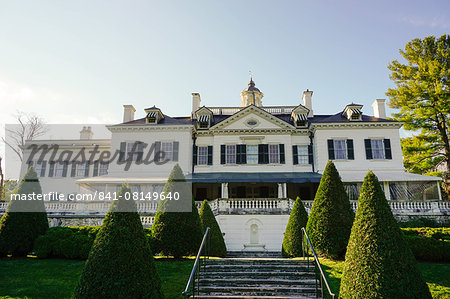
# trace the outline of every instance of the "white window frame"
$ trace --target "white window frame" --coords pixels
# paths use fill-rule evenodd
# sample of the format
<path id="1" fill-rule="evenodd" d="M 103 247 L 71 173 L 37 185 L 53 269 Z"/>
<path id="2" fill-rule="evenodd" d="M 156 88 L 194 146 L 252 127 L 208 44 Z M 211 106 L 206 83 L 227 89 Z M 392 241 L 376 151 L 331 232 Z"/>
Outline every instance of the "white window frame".
<path id="1" fill-rule="evenodd" d="M 370 140 L 371 144 L 372 158 L 374 160 L 382 160 L 386 159 L 385 154 L 385 150 L 384 139 L 382 138 L 371 138 Z M 376 143 L 381 144 L 381 147 L 375 147 Z"/>
<path id="2" fill-rule="evenodd" d="M 76 162 L 76 177 L 85 177 L 86 165 L 86 163 L 85 162 L 81 163 L 82 162 Z"/>
<path id="3" fill-rule="evenodd" d="M 38 177 L 41 177 L 43 162 L 45 161 L 38 162 L 40 161 L 35 161 L 37 162 L 33 162 L 34 167 Z M 45 177 L 45 172 L 44 175 Z"/>
<path id="4" fill-rule="evenodd" d="M 197 157 L 197 165 L 208 165 L 208 146 L 198 146 Z"/>
<path id="5" fill-rule="evenodd" d="M 309 149 L 308 145 L 297 145 L 297 160 L 299 165 L 308 165 L 309 163 Z M 304 152 L 301 151 L 303 150 Z"/>
<path id="6" fill-rule="evenodd" d="M 348 154 L 347 143 L 347 139 L 333 139 L 334 156 L 334 160 L 348 160 Z M 338 150 L 337 144 L 339 143 L 342 142 L 344 146 L 343 148 L 339 148 Z M 339 157 L 338 153 L 342 154 L 343 157 Z"/>
<path id="7" fill-rule="evenodd" d="M 269 144 L 268 147 L 269 160 L 269 164 L 279 164 L 280 162 L 280 152 L 279 148 L 280 148 L 279 144 Z"/>
<path id="8" fill-rule="evenodd" d="M 252 145 L 246 145 L 246 158 L 247 164 L 252 165 L 257 165 L 258 163 L 258 145 L 250 144 Z M 250 148 L 252 148 L 257 149 L 253 152 L 250 152 Z M 252 159 L 253 157 L 253 161 Z"/>
<path id="9" fill-rule="evenodd" d="M 100 176 L 109 174 L 108 173 L 109 163 L 107 162 L 99 162 L 98 175 Z"/>
<path id="10" fill-rule="evenodd" d="M 55 162 L 54 167 L 54 177 L 63 177 L 64 169 L 64 165 L 66 164 L 62 161 L 57 161 L 59 162 Z"/>
<path id="11" fill-rule="evenodd" d="M 138 156 L 140 152 L 138 152 L 138 144 L 137 146 L 138 141 L 129 141 L 131 142 L 126 142 L 126 159 L 130 159 L 130 157 L 133 152 L 133 145 L 134 147 L 136 143 L 136 147 L 132 158 L 131 161 L 137 161 Z"/>
<path id="12" fill-rule="evenodd" d="M 164 160 L 169 161 L 173 161 L 173 141 L 161 141 L 161 149 L 160 149 L 164 154 Z"/>
<path id="13" fill-rule="evenodd" d="M 225 146 L 226 150 L 225 151 L 225 163 L 228 164 L 236 164 L 236 154 L 237 148 L 236 144 L 229 144 Z"/>

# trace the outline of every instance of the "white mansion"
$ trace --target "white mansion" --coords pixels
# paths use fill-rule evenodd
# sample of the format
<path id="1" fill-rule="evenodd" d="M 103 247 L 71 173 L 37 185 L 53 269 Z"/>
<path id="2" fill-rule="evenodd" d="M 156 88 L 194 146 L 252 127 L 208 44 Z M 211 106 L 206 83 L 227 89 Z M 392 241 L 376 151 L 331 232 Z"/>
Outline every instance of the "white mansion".
<path id="1" fill-rule="evenodd" d="M 136 119 L 133 105 L 124 105 L 123 123 L 107 126 L 113 135 L 110 140 L 92 139 L 91 127 L 84 127 L 79 140 L 42 140 L 29 142 L 28 145 L 58 144 L 58 151 L 97 150 L 91 163 L 72 158 L 52 162 L 49 151 L 41 162 L 37 162 L 37 157 L 30 157 L 31 149 L 25 149 L 21 175 L 25 173 L 29 165 L 35 165 L 44 192 L 57 192 L 61 194 L 84 194 L 96 191 L 116 191 L 122 182 L 127 181 L 136 192 L 160 192 L 174 165 L 178 162 L 191 186 L 194 197 L 197 201 L 208 199 L 224 234 L 228 250 L 260 250 L 279 251 L 293 201 L 298 195 L 310 207 L 322 173 L 328 160 L 333 160 L 341 176 L 351 200 L 356 200 L 364 177 L 368 170 L 373 170 L 383 185 L 386 197 L 401 216 L 406 211 L 422 211 L 428 215 L 444 215 L 449 209 L 447 202 L 441 200 L 438 178 L 407 173 L 404 168 L 399 133 L 401 123 L 386 119 L 385 100 L 376 99 L 372 105 L 374 116 L 366 115 L 362 105 L 352 103 L 342 107 L 342 111 L 332 115 L 315 114 L 313 110 L 312 91 L 307 90 L 302 93 L 302 103 L 297 106 L 262 106 L 263 94 L 251 79 L 240 95 L 242 105 L 233 107 L 216 107 L 202 106 L 199 93 L 192 93 L 192 111 L 190 116 L 172 117 L 164 114 L 163 110 L 153 106 Z M 73 225 L 78 223 L 97 224 L 108 208 L 103 202 L 85 203 L 52 201 L 46 206 L 53 224 Z M 119 160 L 130 159 L 137 162 L 144 160 L 146 153 L 143 144 L 154 145 L 154 152 L 163 151 L 166 163 L 131 163 L 126 171 L 126 164 L 102 162 L 102 152 L 119 153 Z M 144 224 L 151 224 L 156 205 L 138 204 Z"/>

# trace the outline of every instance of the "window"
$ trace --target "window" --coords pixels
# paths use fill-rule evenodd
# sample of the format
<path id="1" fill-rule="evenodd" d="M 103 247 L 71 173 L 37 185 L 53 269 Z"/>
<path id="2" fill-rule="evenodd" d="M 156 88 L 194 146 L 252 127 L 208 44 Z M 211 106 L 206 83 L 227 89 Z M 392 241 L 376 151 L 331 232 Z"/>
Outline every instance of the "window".
<path id="1" fill-rule="evenodd" d="M 142 158 L 143 152 L 142 142 L 137 142 L 139 141 L 135 142 L 131 142 L 127 143 L 127 159 L 129 159 L 131 161 L 137 161 Z"/>
<path id="2" fill-rule="evenodd" d="M 236 164 L 236 145 L 226 145 L 226 164 Z"/>
<path id="3" fill-rule="evenodd" d="M 54 176 L 57 177 L 63 177 L 64 172 L 64 168 L 65 164 L 64 162 L 56 162 L 55 165 L 55 171 Z"/>
<path id="4" fill-rule="evenodd" d="M 207 165 L 208 163 L 208 147 L 206 146 L 199 146 L 198 149 L 198 165 Z"/>
<path id="5" fill-rule="evenodd" d="M 297 148 L 297 154 L 298 164 L 309 164 L 309 156 L 308 145 L 298 145 Z"/>
<path id="6" fill-rule="evenodd" d="M 100 176 L 105 175 L 108 173 L 108 168 L 109 164 L 106 162 L 100 162 L 99 173 Z"/>
<path id="7" fill-rule="evenodd" d="M 77 163 L 76 170 L 77 170 L 76 175 L 78 177 L 83 177 L 85 176 L 86 168 L 86 163 Z"/>
<path id="8" fill-rule="evenodd" d="M 269 163 L 279 163 L 279 145 L 277 144 L 270 144 L 269 147 Z"/>
<path id="9" fill-rule="evenodd" d="M 163 159 L 168 161 L 172 161 L 173 159 L 173 143 L 171 142 L 161 142 L 161 150 L 163 154 Z"/>
<path id="10" fill-rule="evenodd" d="M 47 161 L 37 161 L 35 164 L 35 168 L 36 172 L 39 177 L 44 177 L 45 175 L 45 173 Z"/>
<path id="11" fill-rule="evenodd" d="M 258 164 L 258 146 L 256 145 L 248 145 L 246 146 L 247 158 L 247 164 Z"/>
<path id="12" fill-rule="evenodd" d="M 366 139 L 364 140 L 366 153 L 366 159 L 376 159 L 381 160 L 388 159 L 392 159 L 392 154 L 391 150 L 390 139 L 383 139 L 377 138 L 379 139 Z"/>
<path id="13" fill-rule="evenodd" d="M 333 140 L 334 144 L 334 151 L 335 159 L 347 159 L 347 153 L 346 140 Z"/>

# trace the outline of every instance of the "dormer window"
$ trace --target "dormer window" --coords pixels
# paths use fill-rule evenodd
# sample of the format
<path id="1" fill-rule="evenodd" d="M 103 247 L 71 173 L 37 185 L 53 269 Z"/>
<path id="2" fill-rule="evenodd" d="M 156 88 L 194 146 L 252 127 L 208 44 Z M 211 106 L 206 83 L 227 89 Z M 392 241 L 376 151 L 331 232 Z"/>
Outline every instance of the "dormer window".
<path id="1" fill-rule="evenodd" d="M 160 120 L 164 119 L 164 116 L 159 108 L 158 108 L 154 106 L 145 110 L 146 114 L 147 112 L 146 119 L 146 123 L 149 124 L 156 124 L 160 122 Z"/>
<path id="2" fill-rule="evenodd" d="M 157 113 L 156 111 L 152 111 L 147 114 L 147 123 L 156 123 L 157 119 Z"/>
<path id="3" fill-rule="evenodd" d="M 342 114 L 344 116 L 349 120 L 352 121 L 361 121 L 362 119 L 362 112 L 361 110 L 363 106 L 361 105 L 355 104 L 351 104 L 346 106 Z"/>
<path id="4" fill-rule="evenodd" d="M 294 120 L 296 127 L 306 127 L 308 123 L 308 119 L 307 114 L 301 113 L 297 114 L 295 114 L 294 119 Z"/>
<path id="5" fill-rule="evenodd" d="M 198 123 L 198 128 L 203 129 L 208 129 L 210 125 L 210 119 L 211 119 L 210 115 L 199 115 L 198 118 L 197 125 Z"/>

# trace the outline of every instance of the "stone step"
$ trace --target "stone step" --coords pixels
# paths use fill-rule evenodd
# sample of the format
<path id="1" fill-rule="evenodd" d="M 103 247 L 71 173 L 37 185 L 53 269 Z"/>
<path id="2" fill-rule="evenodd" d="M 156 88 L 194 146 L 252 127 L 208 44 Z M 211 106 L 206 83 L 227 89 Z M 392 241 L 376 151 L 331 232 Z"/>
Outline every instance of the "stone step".
<path id="1" fill-rule="evenodd" d="M 313 286 L 292 286 L 288 288 L 284 286 L 261 286 L 255 287 L 237 286 L 230 285 L 226 286 L 203 286 L 200 291 L 201 295 L 217 296 L 218 295 L 224 296 L 225 295 L 234 295 L 257 296 L 284 296 L 289 295 L 310 296 L 316 293 L 316 288 Z"/>
<path id="2" fill-rule="evenodd" d="M 281 252 L 275 252 L 255 251 L 230 251 L 228 252 L 227 253 L 227 257 L 279 257 L 281 258 L 282 257 Z"/>
<path id="3" fill-rule="evenodd" d="M 315 286 L 317 282 L 316 279 L 305 279 L 307 278 L 299 279 L 291 279 L 274 277 L 270 279 L 264 278 L 238 278 L 240 279 L 226 277 L 228 278 L 201 278 L 199 285 L 202 286 L 217 286 L 215 287 L 223 286 L 227 286 L 231 285 L 234 287 L 244 286 L 247 287 L 254 287 L 256 288 L 276 285 L 277 286 L 284 286 L 288 287 L 295 286 Z"/>
<path id="4" fill-rule="evenodd" d="M 286 271 L 297 272 L 301 271 L 304 272 L 314 272 L 314 268 L 300 265 L 292 265 L 288 264 L 284 265 L 274 264 L 276 265 L 268 264 L 251 265 L 235 264 L 217 264 L 213 265 L 207 264 L 200 270 L 202 271 L 205 269 L 206 272 L 211 271 L 216 272 L 220 271 L 227 272 L 232 272 L 236 271 L 243 272 L 254 272 L 263 271 L 282 272 Z"/>
<path id="5" fill-rule="evenodd" d="M 226 278 L 233 278 L 237 279 L 240 278 L 244 279 L 249 278 L 255 279 L 256 278 L 262 278 L 269 279 L 275 277 L 281 279 L 298 279 L 302 278 L 309 279 L 315 279 L 315 273 L 309 272 L 300 272 L 302 271 L 294 272 L 288 271 L 284 272 L 280 272 L 275 274 L 271 271 L 262 271 L 260 272 L 225 272 L 227 273 L 221 272 L 205 272 L 201 273 L 201 277 L 210 279 L 211 278 L 215 278 L 219 279 Z"/>
<path id="6" fill-rule="evenodd" d="M 314 262 L 311 260 L 295 259 L 273 258 L 224 258 L 222 259 L 213 259 L 205 260 L 206 264 L 262 264 L 293 264 L 297 265 L 304 264 L 308 264 L 308 261 L 311 265 Z"/>
<path id="7" fill-rule="evenodd" d="M 220 299 L 224 298 L 237 299 L 294 299 L 292 298 L 299 299 L 316 298 L 315 295 L 307 296 L 300 296 L 296 295 L 290 296 L 255 296 L 235 295 L 195 295 L 195 297 L 191 296 L 190 298 L 209 299 Z"/>

